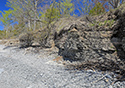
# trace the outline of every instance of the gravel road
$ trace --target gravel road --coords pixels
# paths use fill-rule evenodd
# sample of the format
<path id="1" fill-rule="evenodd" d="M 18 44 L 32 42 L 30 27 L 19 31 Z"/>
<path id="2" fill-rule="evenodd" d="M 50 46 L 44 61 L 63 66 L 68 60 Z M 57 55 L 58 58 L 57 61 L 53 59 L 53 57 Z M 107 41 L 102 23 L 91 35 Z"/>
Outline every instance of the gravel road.
<path id="1" fill-rule="evenodd" d="M 43 50 L 39 53 L 31 53 L 33 52 L 27 53 L 25 55 L 25 51 L 24 49 L 20 49 L 16 47 L 5 47 L 4 45 L 0 45 L 0 88 L 125 88 L 125 82 L 118 82 L 112 85 L 110 84 L 114 81 L 112 81 L 111 73 L 105 73 L 105 74 L 100 71 L 94 71 L 90 70 L 84 71 L 79 71 L 69 70 L 65 68 L 65 66 L 55 63 L 57 62 L 55 62 L 51 60 L 58 56 L 56 55 L 58 54 L 52 54 L 50 55 L 48 51 Z"/>

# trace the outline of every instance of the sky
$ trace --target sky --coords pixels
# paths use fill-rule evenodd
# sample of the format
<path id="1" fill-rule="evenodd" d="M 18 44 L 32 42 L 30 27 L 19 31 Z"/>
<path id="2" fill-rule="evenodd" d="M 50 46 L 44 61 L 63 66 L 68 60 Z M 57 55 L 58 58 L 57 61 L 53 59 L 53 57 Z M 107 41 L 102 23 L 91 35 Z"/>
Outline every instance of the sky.
<path id="1" fill-rule="evenodd" d="M 8 10 L 10 8 L 6 6 L 6 4 L 7 0 L 0 0 L 0 11 Z M 4 29 L 3 28 L 3 27 L 0 22 L 0 30 Z"/>

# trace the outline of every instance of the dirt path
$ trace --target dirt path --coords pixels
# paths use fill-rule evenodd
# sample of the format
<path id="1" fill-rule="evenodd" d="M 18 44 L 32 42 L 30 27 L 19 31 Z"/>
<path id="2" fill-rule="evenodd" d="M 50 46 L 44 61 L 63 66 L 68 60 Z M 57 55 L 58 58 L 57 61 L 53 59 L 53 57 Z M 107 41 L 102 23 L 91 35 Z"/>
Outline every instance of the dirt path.
<path id="1" fill-rule="evenodd" d="M 70 70 L 70 71 L 65 68 L 65 66 L 57 64 L 57 63 L 51 60 L 58 56 L 55 54 L 50 55 L 49 52 L 43 50 L 40 54 L 36 53 L 29 53 L 25 54 L 24 55 L 25 51 L 24 49 L 20 49 L 16 47 L 5 47 L 4 45 L 0 45 L 0 88 L 114 88 L 118 87 L 121 88 L 125 88 L 125 82 L 117 83 L 113 85 L 111 85 L 112 81 L 111 81 L 112 79 L 111 74 L 103 74 L 100 72 L 95 72 L 91 70 L 85 71 L 76 71 Z"/>

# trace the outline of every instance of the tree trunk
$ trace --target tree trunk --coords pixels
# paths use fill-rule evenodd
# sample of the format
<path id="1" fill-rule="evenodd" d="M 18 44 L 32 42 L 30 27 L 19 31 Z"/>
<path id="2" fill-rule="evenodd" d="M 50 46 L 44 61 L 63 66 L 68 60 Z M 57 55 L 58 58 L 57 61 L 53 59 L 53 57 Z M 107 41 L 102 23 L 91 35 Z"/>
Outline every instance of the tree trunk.
<path id="1" fill-rule="evenodd" d="M 31 30 L 31 23 L 29 18 L 28 23 L 28 29 Z"/>
<path id="2" fill-rule="evenodd" d="M 37 29 L 36 28 L 36 23 L 37 11 L 37 6 L 38 0 L 35 0 L 34 3 L 34 15 L 35 13 L 34 18 L 34 29 L 33 30 Z"/>

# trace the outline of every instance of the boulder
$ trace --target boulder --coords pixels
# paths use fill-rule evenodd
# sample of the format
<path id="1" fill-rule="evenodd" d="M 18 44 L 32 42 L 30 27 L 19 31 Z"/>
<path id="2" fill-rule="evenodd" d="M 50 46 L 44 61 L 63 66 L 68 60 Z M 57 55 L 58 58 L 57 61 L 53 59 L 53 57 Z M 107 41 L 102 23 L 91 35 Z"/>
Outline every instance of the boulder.
<path id="1" fill-rule="evenodd" d="M 121 15 L 118 20 L 115 20 L 119 22 L 112 28 L 113 32 L 111 39 L 112 42 L 116 48 L 117 53 L 118 55 L 121 59 L 125 59 L 125 16 L 124 15 L 125 13 L 123 13 L 125 12 L 121 13 Z"/>

